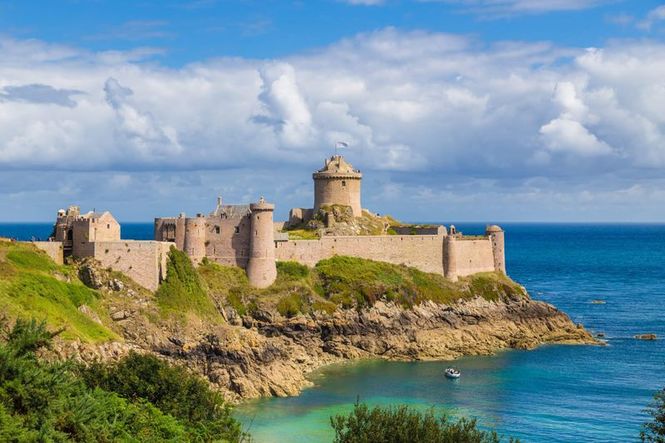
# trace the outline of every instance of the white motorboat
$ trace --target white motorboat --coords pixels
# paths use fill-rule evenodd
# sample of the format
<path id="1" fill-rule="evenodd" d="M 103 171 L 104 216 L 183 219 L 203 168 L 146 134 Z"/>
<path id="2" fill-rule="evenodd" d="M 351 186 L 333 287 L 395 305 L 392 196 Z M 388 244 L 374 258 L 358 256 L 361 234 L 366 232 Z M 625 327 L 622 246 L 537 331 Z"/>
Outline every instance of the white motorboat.
<path id="1" fill-rule="evenodd" d="M 461 373 L 459 370 L 452 368 L 447 368 L 445 371 L 445 376 L 448 378 L 454 379 L 458 379 L 461 375 Z"/>

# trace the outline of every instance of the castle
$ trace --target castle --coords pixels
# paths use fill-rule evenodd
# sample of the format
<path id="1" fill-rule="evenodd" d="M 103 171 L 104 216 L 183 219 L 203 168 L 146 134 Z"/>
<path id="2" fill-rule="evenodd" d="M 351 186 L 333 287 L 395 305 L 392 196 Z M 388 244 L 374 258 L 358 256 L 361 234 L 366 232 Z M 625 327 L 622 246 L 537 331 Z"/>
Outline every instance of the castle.
<path id="1" fill-rule="evenodd" d="M 319 239 L 291 240 L 284 228 L 303 225 L 331 208 L 345 208 L 355 218 L 373 215 L 361 206 L 361 174 L 339 154 L 326 160 L 323 168 L 313 173 L 314 189 L 313 208 L 292 208 L 287 222 L 273 222 L 274 205 L 261 198 L 258 202 L 244 205 L 226 205 L 219 197 L 216 208 L 210 213 L 188 217 L 183 213 L 176 217 L 156 218 L 154 222 L 154 241 L 132 241 L 120 239 L 120 227 L 109 212 L 81 214 L 77 207 L 59 211 L 52 242 L 38 242 L 37 246 L 54 256 L 92 257 L 114 270 L 122 271 L 147 288 L 154 290 L 165 276 L 167 252 L 172 245 L 186 253 L 195 264 L 206 258 L 224 265 L 238 266 L 246 271 L 250 284 L 259 288 L 270 286 L 276 278 L 276 261 L 292 260 L 311 266 L 323 259 L 338 255 L 346 255 L 411 266 L 426 272 L 438 273 L 453 281 L 460 277 L 482 272 L 499 271 L 505 273 L 504 231 L 496 225 L 487 226 L 484 236 L 464 236 L 452 226 L 448 230 L 443 226 L 398 226 L 383 235 L 322 235 Z"/>

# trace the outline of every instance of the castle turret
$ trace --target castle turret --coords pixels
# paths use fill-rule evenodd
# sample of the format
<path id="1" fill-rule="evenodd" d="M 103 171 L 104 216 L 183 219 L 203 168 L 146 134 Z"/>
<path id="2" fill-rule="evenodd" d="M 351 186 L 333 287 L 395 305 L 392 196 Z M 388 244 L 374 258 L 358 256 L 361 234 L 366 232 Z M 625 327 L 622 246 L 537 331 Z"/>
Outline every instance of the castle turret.
<path id="1" fill-rule="evenodd" d="M 341 205 L 350 206 L 355 217 L 362 216 L 361 195 L 361 184 L 362 174 L 351 165 L 340 155 L 336 155 L 326 160 L 324 167 L 313 174 L 315 186 L 315 191 L 314 212 L 318 211 L 322 206 Z"/>
<path id="2" fill-rule="evenodd" d="M 451 226 L 451 234 L 445 237 L 444 244 L 444 256 L 445 260 L 444 267 L 444 276 L 450 280 L 454 282 L 458 280 L 457 265 L 457 257 L 456 236 L 454 232 L 455 230 L 453 226 Z"/>
<path id="3" fill-rule="evenodd" d="M 491 225 L 486 227 L 486 234 L 491 240 L 494 262 L 495 271 L 499 271 L 506 274 L 505 257 L 505 237 L 503 229 L 496 225 Z"/>
<path id="4" fill-rule="evenodd" d="M 185 219 L 185 223 L 184 246 L 183 250 L 189 257 L 193 263 L 198 264 L 206 256 L 205 239 L 205 227 L 206 219 L 200 213 L 194 218 L 189 218 Z"/>
<path id="5" fill-rule="evenodd" d="M 262 197 L 258 203 L 254 203 L 250 204 L 251 217 L 250 222 L 251 229 L 249 251 L 249 259 L 246 271 L 250 284 L 255 287 L 262 288 L 268 287 L 275 281 L 277 273 L 275 259 L 275 251 L 273 217 L 274 205 L 266 202 Z"/>

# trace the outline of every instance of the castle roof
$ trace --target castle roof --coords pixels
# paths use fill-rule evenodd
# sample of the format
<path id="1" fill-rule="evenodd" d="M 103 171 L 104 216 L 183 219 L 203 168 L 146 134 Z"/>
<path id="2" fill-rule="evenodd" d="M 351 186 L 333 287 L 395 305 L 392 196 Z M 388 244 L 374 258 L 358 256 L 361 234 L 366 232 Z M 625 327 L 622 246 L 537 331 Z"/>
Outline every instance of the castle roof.
<path id="1" fill-rule="evenodd" d="M 314 173 L 314 177 L 320 177 L 333 176 L 346 175 L 356 177 L 360 177 L 361 175 L 360 171 L 353 168 L 353 166 L 345 160 L 343 156 L 339 155 L 335 155 L 325 160 L 324 167 Z"/>
<path id="2" fill-rule="evenodd" d="M 241 218 L 251 213 L 250 205 L 224 205 L 218 204 L 214 211 L 210 213 L 210 216 L 214 216 L 228 218 Z"/>

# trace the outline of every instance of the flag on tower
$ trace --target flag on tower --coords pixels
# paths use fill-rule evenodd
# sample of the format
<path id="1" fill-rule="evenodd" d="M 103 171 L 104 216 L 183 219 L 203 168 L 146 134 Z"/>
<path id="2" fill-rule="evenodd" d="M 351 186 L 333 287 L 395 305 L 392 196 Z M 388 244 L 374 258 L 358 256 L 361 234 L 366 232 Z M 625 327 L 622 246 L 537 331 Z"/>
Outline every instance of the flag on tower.
<path id="1" fill-rule="evenodd" d="M 336 142 L 336 149 L 343 148 L 347 148 L 349 147 L 348 143 L 340 141 Z"/>

